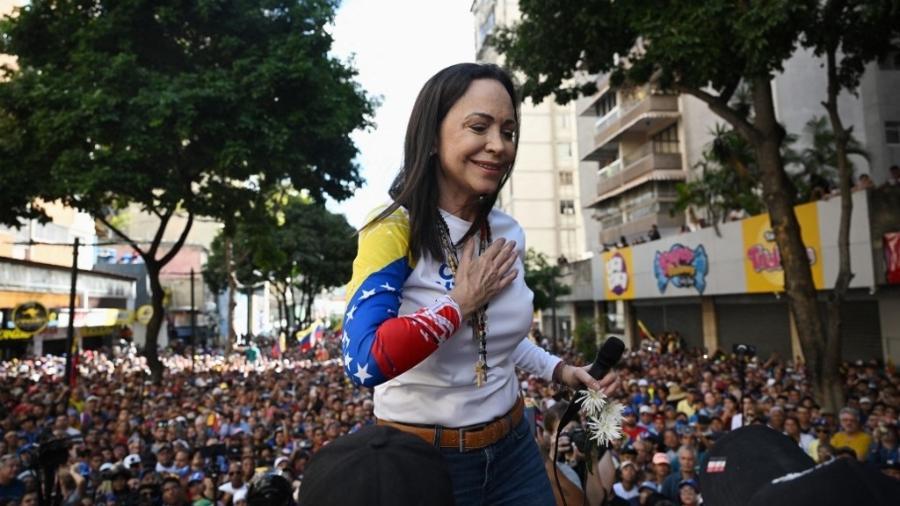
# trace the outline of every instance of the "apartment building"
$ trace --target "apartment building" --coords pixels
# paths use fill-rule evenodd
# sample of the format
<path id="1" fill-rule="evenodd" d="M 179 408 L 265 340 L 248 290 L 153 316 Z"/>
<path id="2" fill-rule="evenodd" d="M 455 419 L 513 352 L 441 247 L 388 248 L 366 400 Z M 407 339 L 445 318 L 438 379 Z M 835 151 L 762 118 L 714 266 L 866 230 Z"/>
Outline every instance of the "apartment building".
<path id="1" fill-rule="evenodd" d="M 512 175 L 498 198 L 498 206 L 518 220 L 525 231 L 527 246 L 545 254 L 551 261 L 580 259 L 584 254 L 583 214 L 579 188 L 576 117 L 574 104 L 560 106 L 548 98 L 538 105 L 526 100 L 521 107 L 521 129 L 516 163 Z M 502 59 L 488 43 L 488 38 L 496 28 L 513 24 L 520 16 L 517 1 L 499 0 L 474 0 L 471 7 L 475 26 L 475 54 L 478 61 L 502 64 Z"/>

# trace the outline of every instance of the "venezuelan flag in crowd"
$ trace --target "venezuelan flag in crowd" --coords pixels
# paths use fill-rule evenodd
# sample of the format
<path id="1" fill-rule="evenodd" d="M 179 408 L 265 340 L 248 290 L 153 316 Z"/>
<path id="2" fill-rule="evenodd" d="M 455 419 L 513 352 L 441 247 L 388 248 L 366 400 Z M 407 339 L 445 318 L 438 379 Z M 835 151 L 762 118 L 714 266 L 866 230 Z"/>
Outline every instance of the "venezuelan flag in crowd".
<path id="1" fill-rule="evenodd" d="M 316 319 L 310 326 L 303 330 L 299 331 L 295 334 L 300 347 L 301 351 L 307 351 L 313 348 L 319 341 L 323 339 L 325 327 L 324 323 L 320 319 Z"/>

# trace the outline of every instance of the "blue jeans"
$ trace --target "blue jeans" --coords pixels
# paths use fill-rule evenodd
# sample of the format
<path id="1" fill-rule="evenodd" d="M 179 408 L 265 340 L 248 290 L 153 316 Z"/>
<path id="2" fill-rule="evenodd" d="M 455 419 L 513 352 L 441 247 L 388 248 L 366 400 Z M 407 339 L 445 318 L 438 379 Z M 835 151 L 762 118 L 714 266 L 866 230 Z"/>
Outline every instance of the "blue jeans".
<path id="1" fill-rule="evenodd" d="M 556 505 L 539 449 L 530 431 L 528 421 L 523 417 L 519 424 L 498 442 L 485 448 L 463 452 L 447 448 L 440 449 L 450 469 L 456 506 L 492 506 L 496 505 L 547 506 Z"/>

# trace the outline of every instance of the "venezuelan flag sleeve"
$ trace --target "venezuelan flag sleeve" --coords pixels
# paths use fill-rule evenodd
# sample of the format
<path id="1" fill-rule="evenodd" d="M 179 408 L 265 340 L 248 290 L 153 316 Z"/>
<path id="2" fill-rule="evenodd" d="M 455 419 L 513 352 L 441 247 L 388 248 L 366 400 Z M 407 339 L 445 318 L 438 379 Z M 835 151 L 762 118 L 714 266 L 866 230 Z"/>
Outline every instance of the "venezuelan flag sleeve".
<path id="1" fill-rule="evenodd" d="M 342 348 L 345 371 L 355 384 L 372 388 L 412 368 L 430 355 L 459 328 L 461 318 L 458 305 L 448 296 L 440 297 L 430 306 L 408 315 L 398 315 L 402 297 L 402 287 L 415 266 L 409 255 L 409 222 L 405 211 L 398 210 L 390 216 L 366 228 L 360 233 L 357 257 L 354 261 L 352 278 L 347 287 L 347 305 L 343 322 Z"/>

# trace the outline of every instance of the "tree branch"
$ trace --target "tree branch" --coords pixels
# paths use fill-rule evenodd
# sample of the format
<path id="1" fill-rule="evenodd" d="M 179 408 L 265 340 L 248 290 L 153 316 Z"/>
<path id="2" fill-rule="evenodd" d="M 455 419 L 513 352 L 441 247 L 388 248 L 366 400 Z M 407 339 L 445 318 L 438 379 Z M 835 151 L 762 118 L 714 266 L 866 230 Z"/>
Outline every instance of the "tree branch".
<path id="1" fill-rule="evenodd" d="M 194 214 L 191 212 L 188 213 L 188 220 L 186 225 L 178 239 L 169 251 L 161 258 L 159 262 L 161 266 L 166 265 L 176 255 L 183 245 L 191 229 L 194 218 Z"/>
<path id="2" fill-rule="evenodd" d="M 111 230 L 117 235 L 126 241 L 134 250 L 138 252 L 145 261 L 146 262 L 148 258 L 149 254 L 140 248 L 138 244 L 131 238 L 123 232 L 116 227 L 109 221 L 105 217 L 97 215 L 97 219 L 101 221 L 105 226 Z"/>
<path id="3" fill-rule="evenodd" d="M 160 217 L 160 224 L 153 238 L 149 249 L 148 250 L 148 255 L 155 259 L 157 251 L 169 221 L 174 212 L 174 208 L 169 208 L 163 216 Z"/>
<path id="4" fill-rule="evenodd" d="M 722 97 L 713 95 L 698 88 L 681 85 L 674 85 L 675 91 L 688 94 L 706 103 L 712 111 L 724 119 L 729 123 L 752 143 L 758 142 L 760 137 L 759 133 L 751 123 L 746 119 L 742 117 L 732 108 L 727 103 Z"/>

